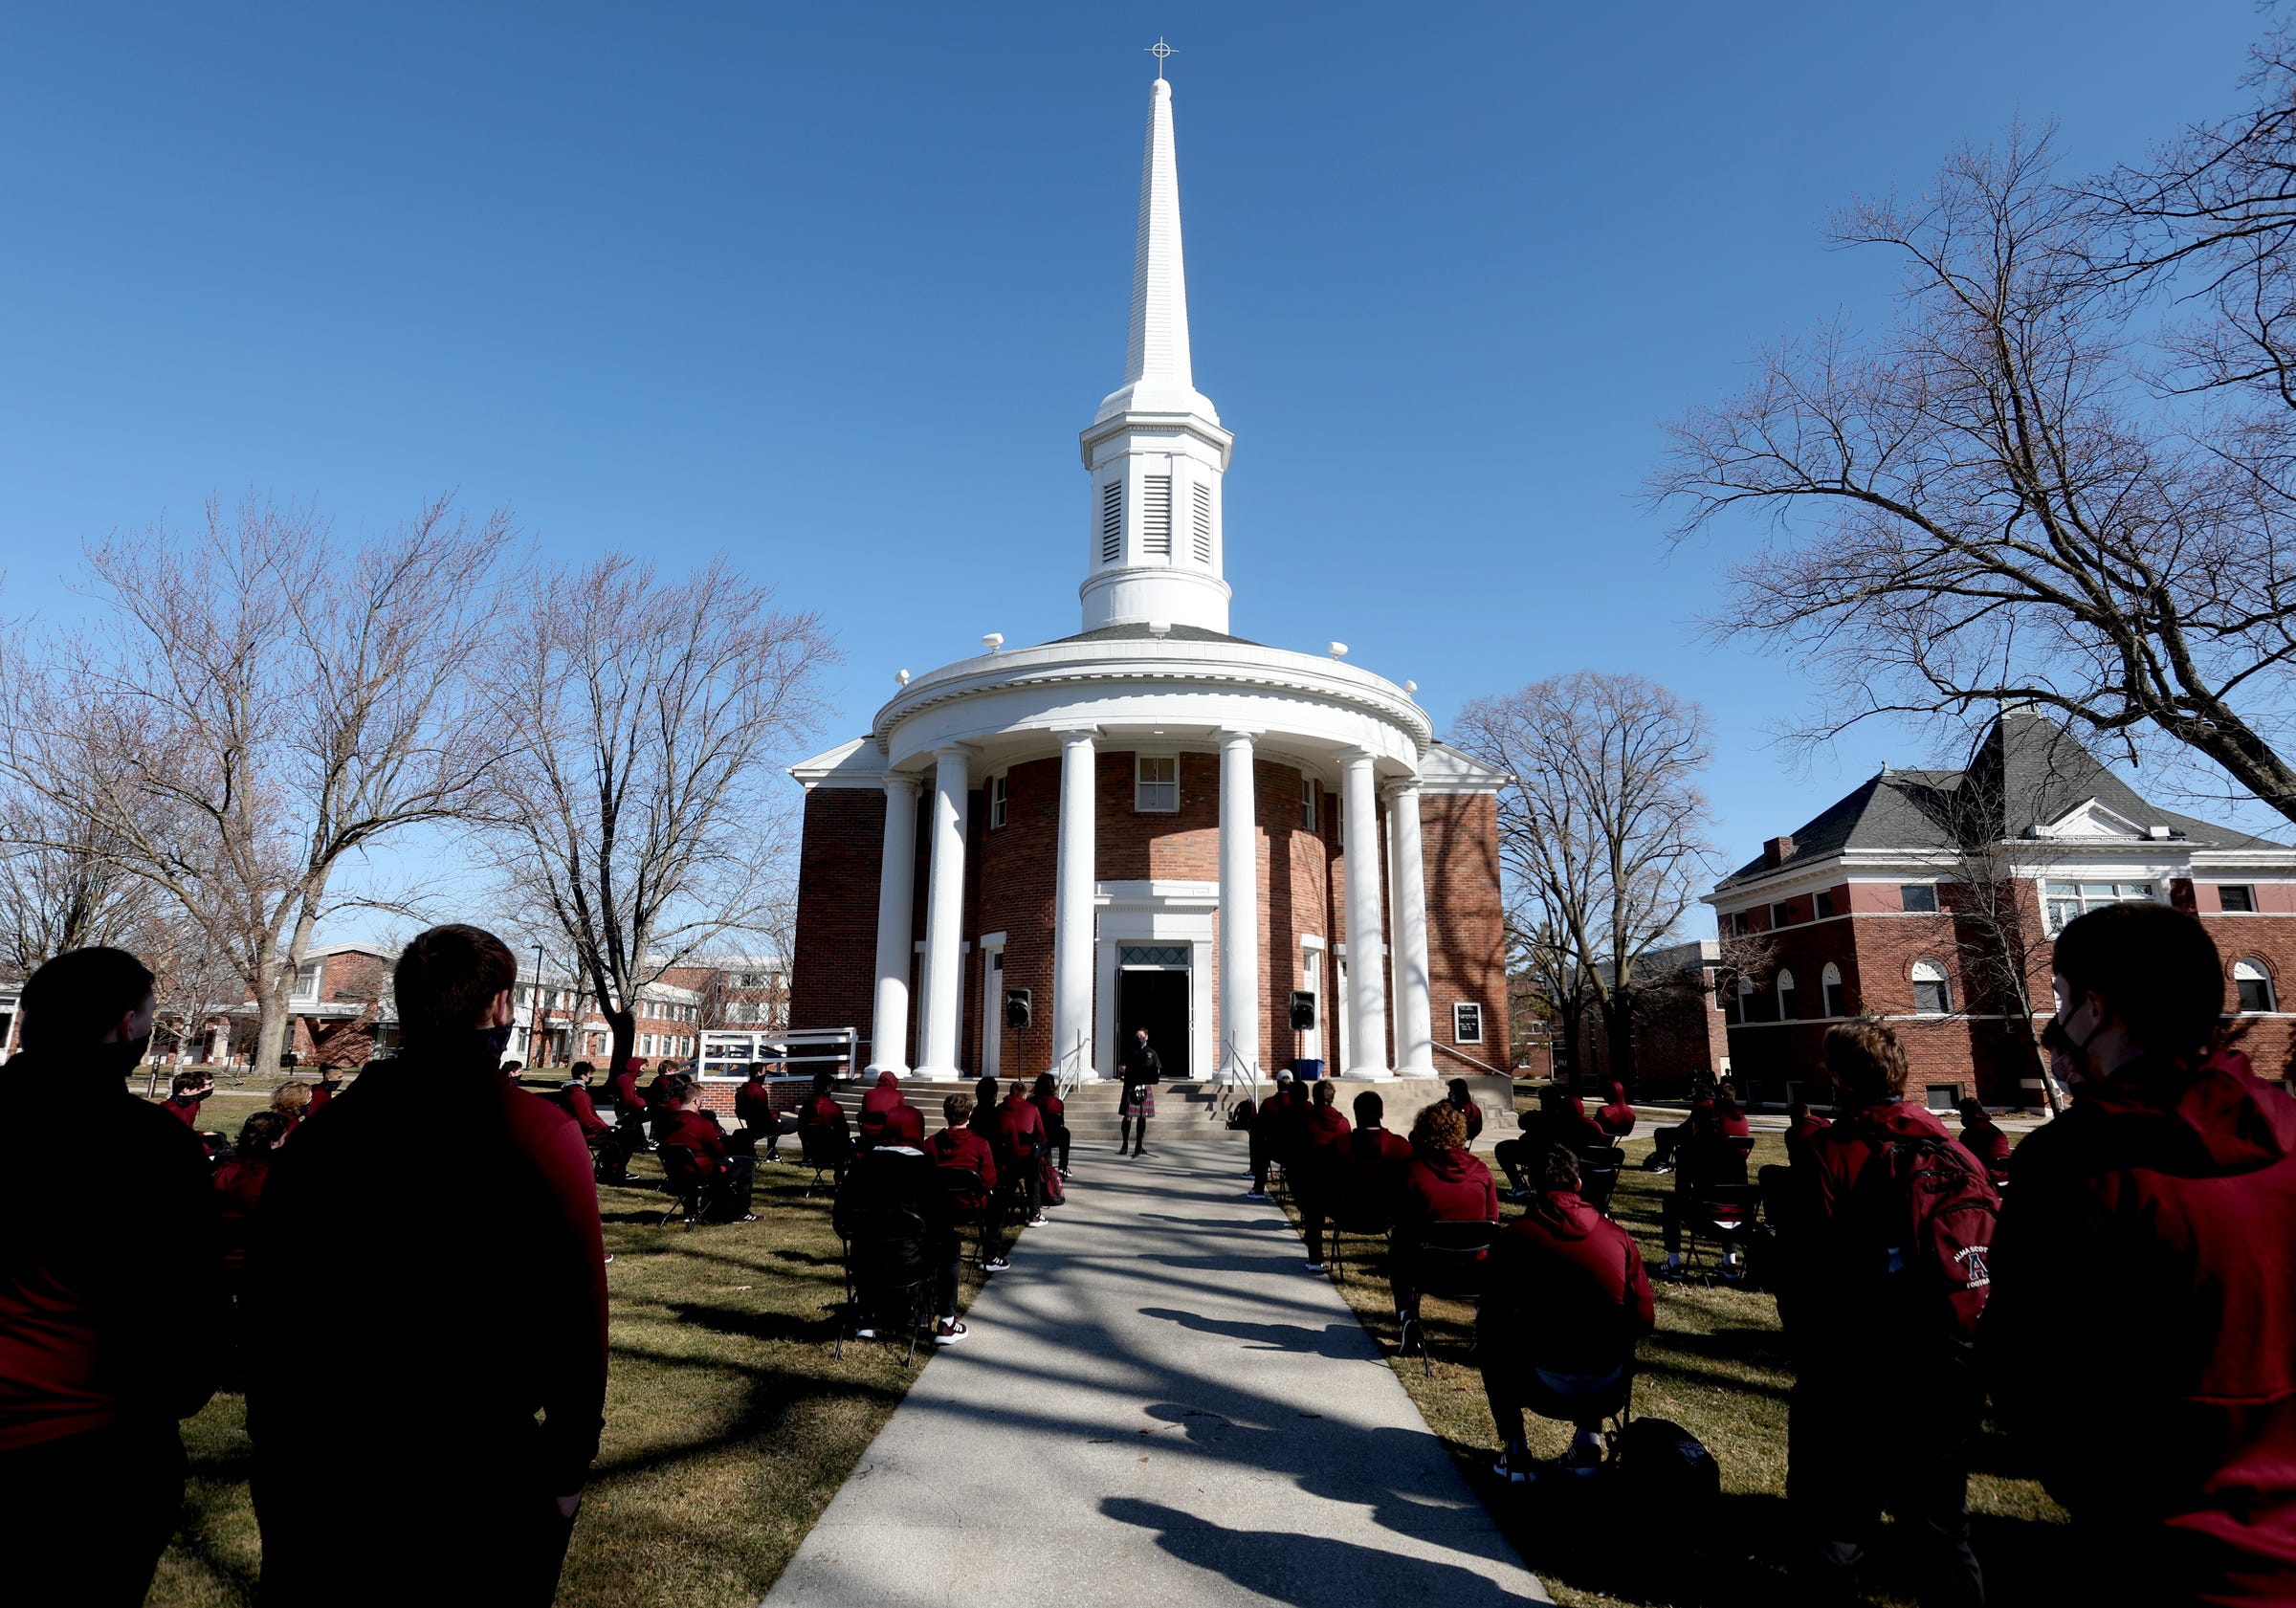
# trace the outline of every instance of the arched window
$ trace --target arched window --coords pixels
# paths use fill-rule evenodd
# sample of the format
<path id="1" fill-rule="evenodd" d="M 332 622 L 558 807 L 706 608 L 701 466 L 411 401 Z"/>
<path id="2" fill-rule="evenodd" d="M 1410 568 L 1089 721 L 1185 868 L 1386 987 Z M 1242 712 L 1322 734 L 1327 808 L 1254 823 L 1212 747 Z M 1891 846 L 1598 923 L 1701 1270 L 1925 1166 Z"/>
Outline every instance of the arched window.
<path id="1" fill-rule="evenodd" d="M 1917 960 L 1910 969 L 1914 997 L 1914 1009 L 1917 1014 L 1939 1015 L 1950 1013 L 1953 1007 L 1948 975 L 1944 967 L 1934 960 Z"/>
<path id="2" fill-rule="evenodd" d="M 2270 974 L 2263 962 L 2252 958 L 2244 958 L 2235 962 L 2233 972 L 2239 1011 L 2243 1014 L 2271 1013 L 2277 1008 Z"/>
<path id="3" fill-rule="evenodd" d="M 1741 976 L 1737 980 L 1733 1001 L 1733 1009 L 1725 1014 L 1732 1023 L 1740 1024 L 1752 1021 L 1753 1002 L 1755 992 L 1755 986 L 1750 979 Z"/>
<path id="4" fill-rule="evenodd" d="M 1848 1015 L 1841 972 L 1836 964 L 1829 962 L 1824 966 L 1821 976 L 1821 989 L 1824 1015 L 1829 1018 L 1837 1018 Z"/>
<path id="5" fill-rule="evenodd" d="M 1779 1022 L 1797 1020 L 1797 1012 L 1795 1008 L 1795 980 L 1791 972 L 1781 968 L 1777 975 L 1776 983 Z"/>

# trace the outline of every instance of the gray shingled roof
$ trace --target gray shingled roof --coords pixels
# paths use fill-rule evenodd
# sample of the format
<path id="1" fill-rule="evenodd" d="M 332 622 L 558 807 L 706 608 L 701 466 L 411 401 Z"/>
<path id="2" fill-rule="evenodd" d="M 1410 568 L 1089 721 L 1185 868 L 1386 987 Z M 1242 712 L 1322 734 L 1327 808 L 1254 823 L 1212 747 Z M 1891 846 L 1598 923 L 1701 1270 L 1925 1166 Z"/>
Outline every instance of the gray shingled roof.
<path id="1" fill-rule="evenodd" d="M 2033 709 L 2013 709 L 1995 720 L 1976 747 L 1969 766 L 1961 771 L 1888 771 L 1869 780 L 1792 833 L 1794 852 L 1781 868 L 1771 868 L 1758 856 L 1722 880 L 1719 889 L 1850 849 L 1953 849 L 1964 836 L 1997 843 L 2059 819 L 2089 800 L 2141 826 L 2166 825 L 2193 848 L 2283 849 L 2280 843 L 2159 808 L 2145 800 L 2079 743 L 2065 728 Z"/>
<path id="2" fill-rule="evenodd" d="M 1055 643 L 1071 643 L 1161 639 L 1185 642 L 1212 642 L 1252 646 L 1263 646 L 1245 639 L 1187 625 L 1173 625 L 1160 632 L 1153 632 L 1147 624 L 1135 622 L 1100 628 L 1059 639 Z"/>

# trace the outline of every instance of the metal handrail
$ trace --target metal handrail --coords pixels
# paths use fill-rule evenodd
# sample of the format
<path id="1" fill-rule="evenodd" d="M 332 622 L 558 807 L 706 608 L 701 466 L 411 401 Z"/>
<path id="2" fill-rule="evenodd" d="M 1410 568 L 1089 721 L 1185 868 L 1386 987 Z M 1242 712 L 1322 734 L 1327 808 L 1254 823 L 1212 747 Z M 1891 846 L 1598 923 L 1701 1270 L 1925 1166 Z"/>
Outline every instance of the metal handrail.
<path id="1" fill-rule="evenodd" d="M 1060 1058 L 1056 1071 L 1056 1085 L 1060 1098 L 1064 1101 L 1071 1097 L 1080 1085 L 1085 1068 L 1086 1035 L 1081 1029 L 1076 1036 L 1076 1043 L 1071 1050 Z"/>
<path id="2" fill-rule="evenodd" d="M 1478 1068 L 1490 1075 L 1512 1078 L 1513 1074 L 1490 1066 L 1475 1059 L 1450 1046 L 1437 1042 L 1431 1046 L 1437 1050 L 1449 1054 L 1472 1067 Z"/>
<path id="3" fill-rule="evenodd" d="M 1222 1069 L 1237 1068 L 1242 1070 L 1247 1080 L 1248 1096 L 1255 1110 L 1260 1102 L 1261 1072 L 1254 1060 L 1238 1054 L 1232 1035 L 1227 1042 L 1227 1063 Z M 1221 1094 L 1207 1110 L 1207 1116 L 1222 1116 L 1231 1107 L 1237 1084 L 1232 1077 L 1224 1083 Z"/>

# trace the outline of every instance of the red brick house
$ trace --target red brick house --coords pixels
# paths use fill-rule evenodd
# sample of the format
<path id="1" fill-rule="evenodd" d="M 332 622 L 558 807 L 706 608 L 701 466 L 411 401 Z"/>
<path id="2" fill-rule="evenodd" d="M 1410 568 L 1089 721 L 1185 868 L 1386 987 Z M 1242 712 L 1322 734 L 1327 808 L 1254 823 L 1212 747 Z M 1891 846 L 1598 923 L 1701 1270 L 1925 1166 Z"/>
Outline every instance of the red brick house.
<path id="1" fill-rule="evenodd" d="M 2197 913 L 2224 958 L 2229 1037 L 2267 1077 L 2285 1077 L 2296 1051 L 2296 848 L 2151 804 L 2047 716 L 2016 707 L 1992 723 L 1962 771 L 1884 770 L 1731 874 L 1708 895 L 1725 936 L 1744 936 L 1752 961 L 1720 987 L 1732 1075 L 1750 1096 L 1775 1098 L 1821 1084 L 1821 1040 L 1828 1024 L 1864 1013 L 1889 1020 L 1909 1044 L 1915 1095 L 1938 1107 L 1970 1092 L 1998 1107 L 2040 1104 L 2036 1025 L 2050 1013 L 2048 937 L 2080 912 L 2118 900 L 2157 900 Z M 2034 1019 L 2019 1011 L 2010 980 L 2021 973 Z"/>

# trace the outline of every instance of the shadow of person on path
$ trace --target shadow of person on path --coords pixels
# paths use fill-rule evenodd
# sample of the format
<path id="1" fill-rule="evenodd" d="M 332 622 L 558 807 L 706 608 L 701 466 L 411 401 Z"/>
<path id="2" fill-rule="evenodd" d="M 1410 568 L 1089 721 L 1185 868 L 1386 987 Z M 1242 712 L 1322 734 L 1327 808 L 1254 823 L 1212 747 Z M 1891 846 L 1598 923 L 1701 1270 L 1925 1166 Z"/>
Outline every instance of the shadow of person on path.
<path id="1" fill-rule="evenodd" d="M 1305 1608 L 1330 1608 L 1348 1603 L 1381 1604 L 1441 1602 L 1447 1608 L 1477 1608 L 1481 1605 L 1518 1604 L 1525 1600 L 1491 1580 L 1455 1564 L 1401 1555 L 1375 1547 L 1276 1531 L 1230 1530 L 1168 1507 L 1131 1498 L 1114 1497 L 1102 1501 L 1101 1510 L 1111 1518 L 1157 1532 L 1158 1547 L 1180 1560 L 1220 1575 L 1262 1597 Z"/>
<path id="2" fill-rule="evenodd" d="M 1214 1319 L 1169 1308 L 1142 1308 L 1143 1316 L 1173 1322 L 1192 1331 L 1255 1343 L 1248 1349 L 1315 1355 L 1346 1361 L 1380 1361 L 1380 1355 L 1359 1324 L 1352 1316 L 1315 1330 L 1303 1325 Z"/>

